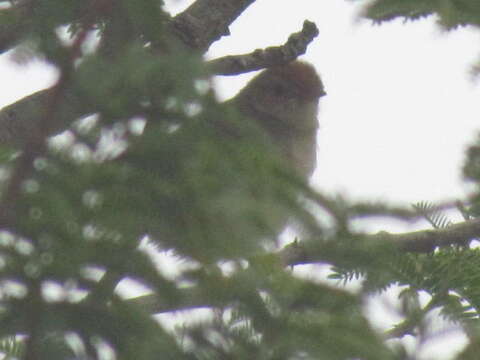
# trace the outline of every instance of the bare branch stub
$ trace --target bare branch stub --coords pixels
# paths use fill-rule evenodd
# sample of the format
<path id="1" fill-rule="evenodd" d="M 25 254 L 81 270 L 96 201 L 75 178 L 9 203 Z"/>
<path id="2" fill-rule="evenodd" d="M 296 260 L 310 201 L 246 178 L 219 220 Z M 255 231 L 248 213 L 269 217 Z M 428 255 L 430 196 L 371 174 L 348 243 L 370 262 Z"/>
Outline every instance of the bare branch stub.
<path id="1" fill-rule="evenodd" d="M 235 75 L 239 74 L 288 63 L 294 60 L 301 55 L 305 53 L 308 46 L 319 33 L 317 26 L 312 22 L 305 20 L 301 31 L 291 34 L 286 43 L 280 46 L 273 47 L 269 47 L 265 49 L 258 49 L 251 53 L 247 54 L 227 56 L 209 61 L 207 64 L 212 74 L 223 75 Z"/>

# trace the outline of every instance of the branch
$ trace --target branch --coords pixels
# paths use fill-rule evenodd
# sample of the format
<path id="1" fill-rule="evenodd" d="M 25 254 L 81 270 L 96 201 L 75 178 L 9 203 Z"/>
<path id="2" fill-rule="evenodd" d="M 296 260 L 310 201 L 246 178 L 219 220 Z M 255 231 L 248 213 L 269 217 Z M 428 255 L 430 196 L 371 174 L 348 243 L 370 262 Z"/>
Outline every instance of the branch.
<path id="1" fill-rule="evenodd" d="M 229 25 L 249 6 L 256 0 L 197 0 L 187 9 L 175 17 L 170 25 L 170 30 L 190 48 L 196 50 L 203 52 L 207 51 L 211 44 L 225 35 L 230 35 Z"/>
<path id="2" fill-rule="evenodd" d="M 432 252 L 436 247 L 457 244 L 462 244 L 480 235 L 480 218 L 456 224 L 446 228 L 433 230 L 424 230 L 400 234 L 392 234 L 384 232 L 365 236 L 364 242 L 358 245 L 362 246 L 366 243 L 382 241 L 390 241 L 399 249 L 404 252 L 425 253 Z M 165 302 L 156 294 L 150 294 L 128 299 L 128 303 L 139 306 L 152 314 L 192 309 L 203 307 L 212 307 L 216 305 L 211 303 L 211 298 L 207 299 L 196 287 L 179 289 L 179 300 L 175 305 Z M 320 244 L 313 242 L 299 242 L 295 241 L 283 248 L 278 254 L 285 266 L 325 262 L 331 253 L 338 253 L 338 244 L 326 243 Z"/>
<path id="3" fill-rule="evenodd" d="M 40 116 L 46 107 L 54 91 L 54 87 L 36 92 L 12 104 L 5 107 L 0 110 L 0 145 L 8 145 L 17 148 L 22 148 L 28 140 L 30 136 L 45 128 L 42 122 L 44 118 Z M 71 122 L 71 121 L 88 114 L 90 109 L 84 106 L 76 95 L 67 88 L 63 92 L 61 103 L 56 111 L 57 114 L 55 124 L 48 129 L 47 135 L 51 136 L 65 130 Z"/>
<path id="4" fill-rule="evenodd" d="M 445 228 L 422 230 L 413 232 L 394 234 L 383 232 L 371 235 L 367 235 L 363 237 L 364 244 L 382 241 L 386 241 L 392 243 L 395 248 L 403 252 L 418 253 L 429 253 L 434 251 L 438 247 L 442 247 L 455 244 L 460 245 L 464 245 L 473 239 L 480 236 L 480 218 L 472 220 L 468 220 L 464 222 L 455 224 Z M 289 266 L 322 262 L 326 261 L 330 252 L 335 250 L 338 246 L 337 244 L 323 243 L 319 241 L 308 241 L 303 242 L 295 242 L 284 247 L 279 253 L 285 266 Z"/>
<path id="5" fill-rule="evenodd" d="M 265 49 L 258 49 L 251 53 L 247 54 L 228 56 L 212 60 L 206 63 L 211 73 L 221 75 L 235 75 L 274 66 L 286 64 L 294 60 L 299 56 L 305 53 L 308 46 L 319 33 L 315 23 L 305 20 L 301 31 L 290 35 L 286 43 L 280 46 L 273 47 L 269 47 Z"/>

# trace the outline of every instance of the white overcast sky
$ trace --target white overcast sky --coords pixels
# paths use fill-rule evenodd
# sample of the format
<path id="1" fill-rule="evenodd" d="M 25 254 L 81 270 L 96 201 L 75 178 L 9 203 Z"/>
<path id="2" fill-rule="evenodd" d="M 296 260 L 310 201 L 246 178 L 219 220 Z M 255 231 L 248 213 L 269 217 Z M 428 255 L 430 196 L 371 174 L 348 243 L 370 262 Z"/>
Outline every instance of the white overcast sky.
<path id="1" fill-rule="evenodd" d="M 471 29 L 461 29 L 447 33 L 440 31 L 433 18 L 405 24 L 399 20 L 380 26 L 372 26 L 368 21 L 359 21 L 357 15 L 364 1 L 320 0 L 257 0 L 231 27 L 231 36 L 214 44 L 207 55 L 211 58 L 226 55 L 250 52 L 255 49 L 284 43 L 290 34 L 301 29 L 304 20 L 309 19 L 318 25 L 320 33 L 303 58 L 314 64 L 321 74 L 328 94 L 322 101 L 320 115 L 319 152 L 318 168 L 313 178 L 316 188 L 330 192 L 342 192 L 354 198 L 377 200 L 390 200 L 403 204 L 421 201 L 442 201 L 465 196 L 467 188 L 461 178 L 461 169 L 465 147 L 480 127 L 479 115 L 480 82 L 475 83 L 470 76 L 470 69 L 480 54 L 480 33 Z M 2 80 L 0 88 L 0 108 L 54 82 L 54 71 L 38 63 L 26 66 L 11 65 L 8 53 L 0 57 Z M 220 78 L 217 82 L 219 96 L 224 99 L 234 95 L 253 74 Z M 167 5 L 173 13 L 181 10 L 193 1 L 168 0 Z M 450 335 L 449 348 L 460 347 L 458 338 Z"/>

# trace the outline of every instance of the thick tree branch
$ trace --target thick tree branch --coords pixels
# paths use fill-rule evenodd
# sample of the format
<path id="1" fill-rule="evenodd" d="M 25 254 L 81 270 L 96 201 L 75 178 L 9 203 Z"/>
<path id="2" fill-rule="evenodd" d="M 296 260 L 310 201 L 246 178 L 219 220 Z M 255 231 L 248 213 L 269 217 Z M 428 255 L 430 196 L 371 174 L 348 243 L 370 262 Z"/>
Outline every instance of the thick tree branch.
<path id="1" fill-rule="evenodd" d="M 190 48 L 204 52 L 209 48 L 212 43 L 218 40 L 223 36 L 230 34 L 229 29 L 229 25 L 249 6 L 256 0 L 197 0 L 188 8 L 183 12 L 177 15 L 173 20 L 170 27 L 177 36 Z"/>
<path id="2" fill-rule="evenodd" d="M 207 65 L 211 73 L 221 75 L 234 75 L 257 70 L 273 66 L 286 64 L 294 60 L 299 56 L 305 53 L 308 46 L 318 34 L 318 29 L 314 23 L 306 20 L 301 31 L 290 35 L 286 43 L 280 46 L 273 47 L 269 47 L 265 49 L 258 49 L 251 53 L 239 55 L 227 56 L 209 61 Z"/>
<path id="3" fill-rule="evenodd" d="M 0 145 L 9 145 L 18 148 L 23 147 L 31 135 L 34 134 L 44 127 L 43 120 L 42 114 L 55 88 L 48 88 L 34 93 L 12 104 L 5 107 L 0 110 Z M 55 124 L 48 129 L 48 135 L 50 136 L 66 130 L 71 121 L 89 113 L 89 109 L 85 107 L 80 107 L 80 102 L 77 96 L 68 89 L 63 90 L 63 98 L 61 103 L 56 111 L 57 117 Z"/>

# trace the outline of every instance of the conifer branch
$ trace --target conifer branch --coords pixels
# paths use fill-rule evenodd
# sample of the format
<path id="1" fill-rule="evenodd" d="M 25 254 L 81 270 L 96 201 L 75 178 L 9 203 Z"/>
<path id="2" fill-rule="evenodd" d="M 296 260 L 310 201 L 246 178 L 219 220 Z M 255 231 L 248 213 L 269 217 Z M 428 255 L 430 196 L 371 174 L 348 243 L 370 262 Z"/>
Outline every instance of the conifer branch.
<path id="1" fill-rule="evenodd" d="M 410 253 L 428 253 L 432 252 L 438 247 L 442 247 L 452 245 L 464 245 L 470 241 L 480 236 L 480 218 L 454 224 L 445 228 L 422 230 L 404 233 L 395 233 L 381 232 L 363 237 L 363 241 L 366 243 L 380 242 L 385 241 L 390 243 L 397 249 L 403 252 Z M 337 245 L 326 243 L 320 245 L 315 241 L 305 241 L 303 242 L 295 242 L 284 247 L 279 254 L 282 259 L 285 266 L 290 266 L 302 264 L 310 264 L 325 261 L 330 248 Z"/>
<path id="2" fill-rule="evenodd" d="M 212 60 L 206 63 L 212 74 L 225 75 L 234 75 L 254 71 L 273 66 L 285 64 L 290 62 L 306 52 L 306 48 L 318 34 L 318 29 L 315 23 L 305 20 L 301 31 L 291 34 L 286 43 L 280 46 L 274 46 L 263 49 L 258 49 L 248 54 L 227 56 Z"/>
<path id="3" fill-rule="evenodd" d="M 430 230 L 422 230 L 413 232 L 394 234 L 383 232 L 364 236 L 364 243 L 371 243 L 381 241 L 389 241 L 394 245 L 394 249 L 398 249 L 404 252 L 419 253 L 428 253 L 433 251 L 437 247 L 446 246 L 456 244 L 462 245 L 476 237 L 480 237 L 480 218 L 455 224 L 445 228 Z M 151 313 L 159 313 L 197 308 L 202 307 L 211 307 L 209 300 L 204 298 L 200 292 L 194 288 L 187 288 L 183 289 L 179 289 L 179 302 L 174 306 L 165 302 L 155 294 L 145 295 L 129 299 L 128 302 L 134 305 L 140 306 Z M 290 266 L 304 264 L 311 264 L 326 261 L 330 253 L 335 251 L 337 244 L 325 243 L 318 246 L 318 242 L 310 241 L 295 241 L 282 249 L 278 254 L 285 266 Z"/>

